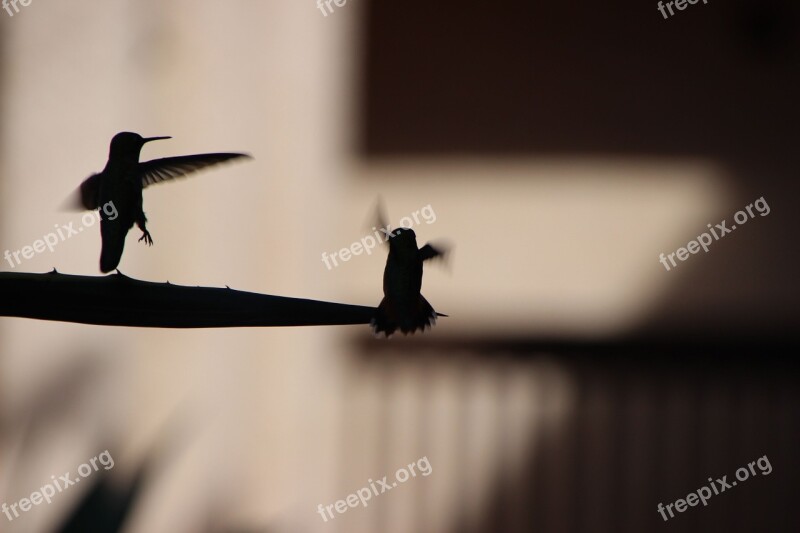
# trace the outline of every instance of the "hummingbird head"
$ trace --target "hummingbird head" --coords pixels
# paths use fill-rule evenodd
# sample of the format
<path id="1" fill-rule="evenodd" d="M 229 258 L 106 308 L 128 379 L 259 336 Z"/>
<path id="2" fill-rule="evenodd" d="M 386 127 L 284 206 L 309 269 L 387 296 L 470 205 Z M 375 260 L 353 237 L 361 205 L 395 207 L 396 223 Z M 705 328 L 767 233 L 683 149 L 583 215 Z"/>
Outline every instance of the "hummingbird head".
<path id="1" fill-rule="evenodd" d="M 113 137 L 110 146 L 110 157 L 118 156 L 116 157 L 134 155 L 138 158 L 141 149 L 145 143 L 156 140 L 165 139 L 171 139 L 167 136 L 158 137 L 144 138 L 138 134 L 130 132 L 120 132 Z"/>
<path id="2" fill-rule="evenodd" d="M 408 228 L 398 228 L 392 232 L 391 238 L 389 239 L 390 251 L 402 256 L 411 253 L 416 253 L 418 249 L 417 245 L 415 232 Z"/>

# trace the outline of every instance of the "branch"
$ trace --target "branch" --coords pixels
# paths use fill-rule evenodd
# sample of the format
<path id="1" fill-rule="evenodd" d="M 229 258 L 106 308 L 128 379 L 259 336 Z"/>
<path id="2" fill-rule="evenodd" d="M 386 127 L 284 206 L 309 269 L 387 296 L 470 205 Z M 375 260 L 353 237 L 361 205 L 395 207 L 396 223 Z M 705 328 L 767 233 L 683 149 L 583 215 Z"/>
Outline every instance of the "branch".
<path id="1" fill-rule="evenodd" d="M 0 316 L 17 317 L 89 324 L 140 327 L 183 328 L 255 327 L 369 324 L 376 310 L 371 307 L 293 298 L 238 291 L 227 288 L 191 287 L 135 280 L 119 273 L 100 277 L 58 274 L 54 269 L 51 273 L 41 274 L 0 272 Z"/>

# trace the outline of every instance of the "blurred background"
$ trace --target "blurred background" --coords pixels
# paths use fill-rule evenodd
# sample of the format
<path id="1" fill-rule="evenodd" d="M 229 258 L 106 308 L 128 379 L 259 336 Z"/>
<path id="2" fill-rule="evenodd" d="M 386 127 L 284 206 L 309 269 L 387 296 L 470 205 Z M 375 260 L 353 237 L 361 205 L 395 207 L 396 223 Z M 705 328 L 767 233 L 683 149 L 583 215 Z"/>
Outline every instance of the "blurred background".
<path id="1" fill-rule="evenodd" d="M 447 318 L 426 334 L 379 341 L 366 326 L 184 331 L 101 327 L 0 318 L 0 504 L 16 502 L 107 449 L 115 464 L 11 521 L 0 514 L 0 532 L 367 532 L 798 531 L 795 506 L 800 430 L 798 375 L 798 212 L 800 6 L 788 0 L 699 1 L 665 20 L 654 2 L 388 2 L 349 0 L 319 6 L 314 0 L 34 1 L 0 13 L 0 251 L 18 251 L 61 225 L 81 226 L 81 214 L 60 211 L 63 200 L 90 174 L 104 168 L 111 136 L 122 130 L 174 138 L 145 146 L 141 159 L 214 151 L 245 151 L 255 158 L 145 190 L 145 209 L 156 245 L 149 249 L 129 235 L 120 270 L 133 278 L 370 305 L 380 302 L 385 249 L 328 267 L 321 259 L 371 234 L 377 198 L 382 197 L 392 226 L 426 206 L 436 215 L 414 226 L 419 242 L 451 243 L 450 260 L 426 265 L 422 294 Z M 98 275 L 99 225 L 17 265 L 2 261 L 2 271 Z M 433 471 L 325 522 L 317 510 L 425 456 Z M 656 510 L 766 455 L 773 468 L 665 522 Z M 667 272 L 659 259 L 761 198 L 771 209 Z"/>

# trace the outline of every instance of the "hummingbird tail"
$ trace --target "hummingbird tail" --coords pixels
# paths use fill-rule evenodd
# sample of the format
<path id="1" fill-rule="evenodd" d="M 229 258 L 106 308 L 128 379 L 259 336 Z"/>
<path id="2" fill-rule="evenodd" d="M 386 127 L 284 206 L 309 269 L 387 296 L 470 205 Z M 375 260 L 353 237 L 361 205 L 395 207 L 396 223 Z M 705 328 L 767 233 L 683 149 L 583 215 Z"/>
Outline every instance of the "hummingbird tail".
<path id="1" fill-rule="evenodd" d="M 102 246 L 100 261 L 100 269 L 102 273 L 107 273 L 115 269 L 119 264 L 123 252 L 125 240 L 125 234 L 120 235 L 120 228 L 117 224 L 112 224 L 102 221 L 101 224 Z"/>
<path id="2" fill-rule="evenodd" d="M 413 333 L 418 330 L 422 331 L 433 326 L 436 320 L 437 314 L 425 298 L 420 294 L 417 300 L 412 302 L 400 302 L 385 296 L 378 307 L 371 324 L 376 335 L 384 334 L 387 338 L 398 329 L 404 334 Z"/>

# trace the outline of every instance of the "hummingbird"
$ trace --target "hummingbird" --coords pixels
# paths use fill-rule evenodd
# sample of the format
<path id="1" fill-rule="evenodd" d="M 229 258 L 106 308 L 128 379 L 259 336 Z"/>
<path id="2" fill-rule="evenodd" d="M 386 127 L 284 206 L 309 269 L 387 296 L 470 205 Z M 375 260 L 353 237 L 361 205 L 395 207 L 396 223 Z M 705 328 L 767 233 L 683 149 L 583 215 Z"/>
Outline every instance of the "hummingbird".
<path id="1" fill-rule="evenodd" d="M 251 156 L 240 153 L 212 153 L 171 157 L 139 162 L 141 148 L 148 142 L 172 138 L 168 136 L 144 138 L 138 134 L 130 132 L 120 132 L 111 139 L 108 162 L 102 172 L 92 175 L 83 181 L 76 193 L 78 207 L 89 210 L 100 210 L 102 249 L 100 259 L 100 271 L 106 274 L 118 266 L 123 252 L 125 237 L 135 223 L 143 233 L 139 240 L 151 246 L 154 242 L 146 226 L 147 219 L 143 210 L 142 190 L 147 186 L 180 177 L 209 166 L 233 159 Z"/>
<path id="2" fill-rule="evenodd" d="M 435 323 L 437 316 L 447 316 L 436 312 L 421 293 L 423 263 L 430 259 L 444 255 L 444 251 L 436 248 L 429 243 L 418 249 L 415 232 L 409 228 L 399 228 L 387 234 L 388 235 L 389 252 L 384 272 L 383 285 L 384 296 L 378 307 L 371 324 L 376 334 L 384 333 L 387 338 L 399 328 L 405 335 L 431 326 Z"/>

